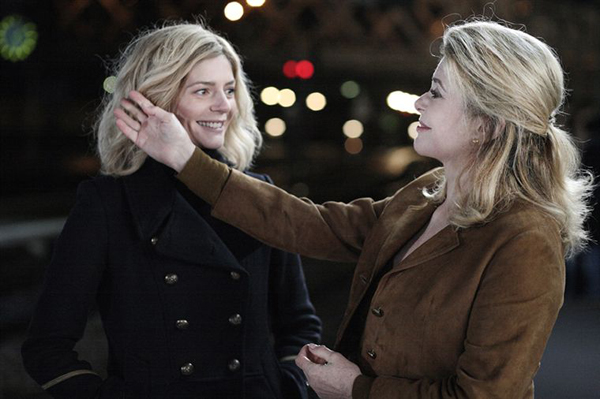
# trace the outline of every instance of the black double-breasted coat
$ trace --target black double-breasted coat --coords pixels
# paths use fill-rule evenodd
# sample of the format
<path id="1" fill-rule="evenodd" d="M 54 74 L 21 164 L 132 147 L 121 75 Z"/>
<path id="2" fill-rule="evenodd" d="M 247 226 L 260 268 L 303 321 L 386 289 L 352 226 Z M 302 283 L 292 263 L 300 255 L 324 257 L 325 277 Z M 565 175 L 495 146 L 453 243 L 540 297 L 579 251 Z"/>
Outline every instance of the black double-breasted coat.
<path id="1" fill-rule="evenodd" d="M 25 367 L 33 378 L 56 398 L 254 398 L 259 399 L 305 396 L 305 381 L 302 373 L 289 358 L 297 353 L 303 344 L 320 340 L 320 323 L 309 300 L 298 256 L 274 249 L 211 217 L 208 205 L 178 186 L 171 170 L 149 158 L 138 172 L 119 178 L 103 176 L 82 183 L 78 190 L 77 201 L 57 242 L 53 258 L 48 268 L 43 290 L 22 350 Z M 98 308 L 108 340 L 108 378 L 103 381 L 73 348 L 83 334 L 88 314 L 95 303 Z M 263 180 L 269 180 L 265 175 L 253 175 Z"/>

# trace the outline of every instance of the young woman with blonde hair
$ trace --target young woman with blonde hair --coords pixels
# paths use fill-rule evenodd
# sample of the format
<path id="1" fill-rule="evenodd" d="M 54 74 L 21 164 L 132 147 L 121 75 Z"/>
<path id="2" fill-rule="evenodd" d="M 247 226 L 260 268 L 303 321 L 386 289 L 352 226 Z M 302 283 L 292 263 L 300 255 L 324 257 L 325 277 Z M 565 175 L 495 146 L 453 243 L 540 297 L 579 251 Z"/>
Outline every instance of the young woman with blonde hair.
<path id="1" fill-rule="evenodd" d="M 320 322 L 309 299 L 299 257 L 262 244 L 233 227 L 211 217 L 209 204 L 199 199 L 174 178 L 174 171 L 149 158 L 118 131 L 114 112 L 120 118 L 139 113 L 127 95 L 134 88 L 170 112 L 187 130 L 191 141 L 219 162 L 261 181 L 270 181 L 268 177 L 247 172 L 261 144 L 247 81 L 238 55 L 227 41 L 199 23 L 175 23 L 143 32 L 125 49 L 116 68 L 116 90 L 106 98 L 96 127 L 97 145 L 104 175 L 80 184 L 76 204 L 57 243 L 39 302 L 22 350 L 25 367 L 32 377 L 55 398 L 244 398 L 248 399 L 307 398 L 306 378 L 293 361 L 302 346 L 320 338 Z M 79 358 L 74 346 L 83 334 L 88 314 L 96 302 L 108 340 L 108 377 L 103 381 L 88 362 Z"/>
<path id="2" fill-rule="evenodd" d="M 579 155 L 570 137 L 554 120 L 564 100 L 563 70 L 552 48 L 525 32 L 488 21 L 474 20 L 448 27 L 443 36 L 440 61 L 433 75 L 431 88 L 415 102 L 421 118 L 414 147 L 419 154 L 440 160 L 444 167 L 426 173 L 398 191 L 394 196 L 378 201 L 363 197 L 348 204 L 329 202 L 318 205 L 253 180 L 211 159 L 191 145 L 183 128 L 173 117 L 137 93 L 131 95 L 144 111 L 137 122 L 125 116 L 119 123 L 121 131 L 150 155 L 179 171 L 178 178 L 214 207 L 211 214 L 276 247 L 319 258 L 357 262 L 348 305 L 339 330 L 335 352 L 319 345 L 307 345 L 296 360 L 320 398 L 534 398 L 533 380 L 563 300 L 566 255 L 579 251 L 588 239 L 583 227 L 593 178 L 579 167 Z M 168 151 L 178 151 L 183 156 L 171 157 Z"/>

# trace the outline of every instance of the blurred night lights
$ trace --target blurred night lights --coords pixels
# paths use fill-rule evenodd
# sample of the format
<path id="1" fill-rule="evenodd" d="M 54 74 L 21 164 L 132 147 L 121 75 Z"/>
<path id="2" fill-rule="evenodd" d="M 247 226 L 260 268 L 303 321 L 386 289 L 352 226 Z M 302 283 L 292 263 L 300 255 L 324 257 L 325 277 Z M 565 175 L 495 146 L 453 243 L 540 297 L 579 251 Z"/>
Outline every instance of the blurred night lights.
<path id="1" fill-rule="evenodd" d="M 306 60 L 300 60 L 296 65 L 296 75 L 302 79 L 308 79 L 312 77 L 314 73 L 314 67 L 312 63 L 310 61 Z"/>
<path id="2" fill-rule="evenodd" d="M 10 15 L 0 20 L 0 55 L 5 59 L 14 62 L 25 60 L 33 51 L 36 47 L 38 36 L 37 28 L 35 24 L 31 22 L 26 22 L 24 18 L 18 15 Z"/>
<path id="3" fill-rule="evenodd" d="M 116 85 L 116 80 L 117 80 L 115 76 L 109 76 L 104 80 L 103 84 L 103 88 L 106 92 L 111 94 L 114 92 Z"/>
<path id="4" fill-rule="evenodd" d="M 239 3 L 234 1 L 227 4 L 224 9 L 224 14 L 227 19 L 231 21 L 237 21 L 242 18 L 243 14 L 244 14 L 244 10 L 243 6 Z"/>
<path id="5" fill-rule="evenodd" d="M 413 140 L 417 138 L 418 134 L 417 129 L 418 124 L 419 126 L 419 122 L 415 121 L 410 124 L 408 128 L 408 136 Z"/>
<path id="6" fill-rule="evenodd" d="M 361 136 L 363 134 L 364 130 L 363 124 L 360 121 L 356 120 L 347 120 L 349 121 L 345 122 L 342 129 L 345 136 L 349 138 L 357 138 Z"/>
<path id="7" fill-rule="evenodd" d="M 275 105 L 279 103 L 280 97 L 280 91 L 276 88 L 272 86 L 270 86 L 265 88 L 261 91 L 260 96 L 262 102 L 267 105 Z"/>
<path id="8" fill-rule="evenodd" d="M 352 99 L 356 97 L 360 94 L 360 86 L 354 81 L 346 81 L 341 85 L 340 90 L 341 93 L 343 97 L 350 99 Z"/>
<path id="9" fill-rule="evenodd" d="M 306 99 L 306 104 L 309 109 L 313 111 L 320 111 L 325 108 L 327 101 L 326 102 L 326 98 L 322 93 L 316 92 L 312 92 L 314 93 L 309 94 Z"/>
<path id="10" fill-rule="evenodd" d="M 363 143 L 361 139 L 359 138 L 349 138 L 345 140 L 344 146 L 346 151 L 352 155 L 357 154 L 361 152 L 363 148 Z"/>
<path id="11" fill-rule="evenodd" d="M 282 119 L 278 118 L 270 118 L 265 124 L 265 132 L 271 136 L 274 137 L 278 137 L 282 135 L 286 130 L 286 125 L 284 121 Z"/>
<path id="12" fill-rule="evenodd" d="M 294 91 L 290 89 L 282 89 L 279 93 L 279 105 L 283 107 L 291 107 L 296 101 L 296 96 Z"/>
<path id="13" fill-rule="evenodd" d="M 246 0 L 246 2 L 249 6 L 254 7 L 260 7 L 264 5 L 265 1 L 266 0 Z"/>
<path id="14" fill-rule="evenodd" d="M 406 93 L 401 91 L 394 91 L 389 94 L 387 98 L 387 104 L 391 109 L 402 112 L 407 113 L 415 114 L 419 114 L 414 105 L 415 101 L 420 97 L 413 94 Z"/>

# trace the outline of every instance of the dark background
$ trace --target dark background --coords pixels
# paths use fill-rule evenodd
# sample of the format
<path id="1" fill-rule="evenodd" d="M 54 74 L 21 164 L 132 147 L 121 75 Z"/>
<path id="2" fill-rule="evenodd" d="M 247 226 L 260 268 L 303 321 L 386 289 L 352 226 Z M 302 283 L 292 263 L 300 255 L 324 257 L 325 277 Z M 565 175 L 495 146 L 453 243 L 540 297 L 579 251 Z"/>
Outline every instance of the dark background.
<path id="1" fill-rule="evenodd" d="M 141 28 L 169 19 L 190 19 L 198 15 L 233 42 L 244 58 L 245 68 L 255 87 L 256 110 L 260 128 L 272 117 L 282 118 L 288 126 L 284 135 L 275 139 L 265 134 L 265 146 L 256 163 L 256 171 L 269 173 L 278 185 L 295 194 L 308 196 L 315 201 L 334 200 L 347 201 L 363 195 L 381 199 L 436 163 L 413 154 L 406 127 L 418 117 L 391 110 L 384 100 L 394 89 L 417 94 L 427 91 L 436 60 L 431 55 L 444 24 L 478 13 L 526 25 L 529 33 L 542 38 L 558 51 L 566 71 L 570 93 L 560 122 L 571 130 L 585 152 L 587 165 L 597 164 L 600 153 L 591 146 L 600 134 L 600 1 L 527 0 L 483 1 L 402 0 L 267 0 L 261 8 L 251 8 L 242 0 L 246 14 L 237 22 L 228 21 L 222 14 L 226 1 L 170 0 L 163 1 L 109 0 L 2 0 L 0 7 L 0 80 L 0 398 L 42 398 L 47 397 L 23 371 L 19 351 L 55 239 L 73 203 L 77 183 L 97 173 L 99 165 L 94 153 L 90 131 L 95 112 L 103 93 L 106 65 Z M 584 266 L 585 255 L 570 262 L 566 300 L 536 379 L 537 398 L 600 399 L 600 269 Z M 353 265 L 303 259 L 311 296 L 325 326 L 323 342 L 331 346 L 344 308 Z M 106 345 L 97 316 L 92 314 L 84 342 L 80 343 L 81 354 L 102 370 Z M 34 23 L 38 38 L 32 53 L 24 60 L 10 60 L 10 49 L 20 42 L 15 33 L 25 23 Z M 267 85 L 295 90 L 298 101 L 290 108 L 263 105 L 258 93 Z M 343 123 L 356 118 L 365 125 L 360 154 L 350 154 L 344 148 Z M 286 78 L 281 71 L 284 61 L 308 59 L 316 66 L 314 76 L 307 80 Z M 328 97 L 325 110 L 315 113 L 304 106 L 304 98 L 315 90 Z M 340 85 L 349 79 L 358 82 L 362 91 L 355 99 L 346 99 L 340 93 Z M 6 24 L 10 15 L 18 15 L 24 22 Z"/>

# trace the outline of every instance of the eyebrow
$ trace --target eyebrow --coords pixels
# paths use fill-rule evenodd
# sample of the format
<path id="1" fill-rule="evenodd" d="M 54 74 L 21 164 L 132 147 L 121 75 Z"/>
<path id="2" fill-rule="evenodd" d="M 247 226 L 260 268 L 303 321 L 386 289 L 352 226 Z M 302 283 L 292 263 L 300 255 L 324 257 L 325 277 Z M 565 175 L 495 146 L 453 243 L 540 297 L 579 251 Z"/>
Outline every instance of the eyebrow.
<path id="1" fill-rule="evenodd" d="M 446 91 L 445 88 L 440 79 L 436 78 L 432 78 L 432 81 L 435 83 L 439 84 L 444 91 Z"/>
<path id="2" fill-rule="evenodd" d="M 186 85 L 186 88 L 201 84 L 201 85 L 214 86 L 215 86 L 215 82 L 209 81 L 196 81 Z M 226 86 L 229 85 L 235 84 L 235 80 L 231 80 L 225 84 Z"/>

